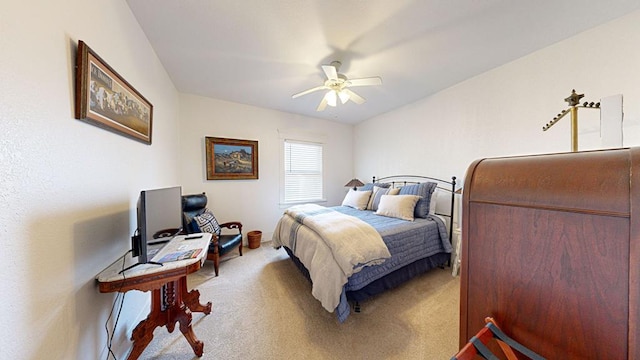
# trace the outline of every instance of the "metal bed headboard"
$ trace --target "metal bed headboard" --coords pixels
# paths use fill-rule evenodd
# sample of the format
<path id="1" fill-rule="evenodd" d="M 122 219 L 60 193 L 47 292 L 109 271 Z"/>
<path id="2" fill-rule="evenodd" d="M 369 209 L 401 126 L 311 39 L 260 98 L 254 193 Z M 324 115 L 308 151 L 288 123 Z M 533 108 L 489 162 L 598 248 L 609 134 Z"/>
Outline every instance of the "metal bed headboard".
<path id="1" fill-rule="evenodd" d="M 452 245 L 452 234 L 454 219 L 455 200 L 456 182 L 456 177 L 452 176 L 451 181 L 426 176 L 408 175 L 395 175 L 391 176 L 377 178 L 373 175 L 372 179 L 372 183 L 390 183 L 392 187 L 400 187 L 413 184 L 418 184 L 427 181 L 435 182 L 438 189 L 450 194 L 450 210 L 449 214 L 437 213 L 435 214 L 447 217 L 450 219 L 449 230 L 449 240 Z"/>

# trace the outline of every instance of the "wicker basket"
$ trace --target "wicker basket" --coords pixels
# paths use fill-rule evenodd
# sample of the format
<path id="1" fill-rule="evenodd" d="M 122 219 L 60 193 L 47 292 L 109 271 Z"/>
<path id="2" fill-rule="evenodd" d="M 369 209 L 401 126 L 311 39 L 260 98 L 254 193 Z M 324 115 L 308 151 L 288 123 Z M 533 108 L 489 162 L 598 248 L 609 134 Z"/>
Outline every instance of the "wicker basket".
<path id="1" fill-rule="evenodd" d="M 248 240 L 248 245 L 249 249 L 255 249 L 259 247 L 260 247 L 262 232 L 258 230 L 254 230 L 256 231 L 252 231 L 248 232 L 247 236 Z"/>

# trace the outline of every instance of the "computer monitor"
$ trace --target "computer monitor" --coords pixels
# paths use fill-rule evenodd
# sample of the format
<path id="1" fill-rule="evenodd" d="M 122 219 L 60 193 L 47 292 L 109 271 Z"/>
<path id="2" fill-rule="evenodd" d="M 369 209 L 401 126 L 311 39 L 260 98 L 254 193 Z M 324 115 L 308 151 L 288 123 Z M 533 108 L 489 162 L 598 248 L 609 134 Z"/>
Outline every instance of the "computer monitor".
<path id="1" fill-rule="evenodd" d="M 174 187 L 146 190 L 141 191 L 137 205 L 137 235 L 132 236 L 132 257 L 138 257 L 138 263 L 147 263 L 151 261 L 150 250 L 153 249 L 158 250 L 182 231 L 182 205 L 181 186 Z"/>

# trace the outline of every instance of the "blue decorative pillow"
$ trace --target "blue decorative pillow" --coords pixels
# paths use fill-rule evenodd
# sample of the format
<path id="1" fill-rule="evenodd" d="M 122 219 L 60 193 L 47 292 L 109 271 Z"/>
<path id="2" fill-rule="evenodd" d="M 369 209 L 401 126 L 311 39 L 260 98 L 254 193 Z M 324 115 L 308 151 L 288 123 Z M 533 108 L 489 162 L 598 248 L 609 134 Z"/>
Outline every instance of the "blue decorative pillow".
<path id="1" fill-rule="evenodd" d="M 218 235 L 221 233 L 221 229 L 213 213 L 210 210 L 206 209 L 203 213 L 194 217 L 193 220 L 194 224 L 194 228 L 198 228 L 196 232 L 206 232 Z"/>
<path id="2" fill-rule="evenodd" d="M 389 183 L 368 183 L 362 186 L 363 187 L 358 188 L 358 190 L 363 191 L 373 190 L 373 187 L 376 186 L 382 188 L 388 188 L 392 185 Z"/>
<path id="3" fill-rule="evenodd" d="M 413 185 L 409 185 L 403 186 L 400 190 L 399 195 L 417 195 L 421 197 L 415 207 L 414 216 L 420 218 L 426 218 L 429 213 L 430 206 L 431 196 L 437 185 L 436 183 L 432 182 L 422 183 Z"/>

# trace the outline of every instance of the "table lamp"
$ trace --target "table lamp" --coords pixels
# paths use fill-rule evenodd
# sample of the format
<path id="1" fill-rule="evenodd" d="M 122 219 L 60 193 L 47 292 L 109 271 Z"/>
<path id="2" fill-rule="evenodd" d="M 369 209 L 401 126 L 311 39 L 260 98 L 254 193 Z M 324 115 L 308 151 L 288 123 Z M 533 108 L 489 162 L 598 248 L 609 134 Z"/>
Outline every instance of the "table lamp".
<path id="1" fill-rule="evenodd" d="M 353 190 L 357 190 L 357 187 L 365 185 L 359 179 L 355 178 L 351 180 L 346 184 L 345 183 L 345 187 L 353 187 Z"/>

